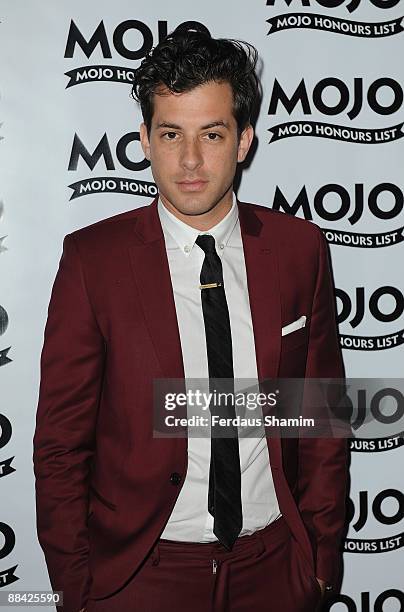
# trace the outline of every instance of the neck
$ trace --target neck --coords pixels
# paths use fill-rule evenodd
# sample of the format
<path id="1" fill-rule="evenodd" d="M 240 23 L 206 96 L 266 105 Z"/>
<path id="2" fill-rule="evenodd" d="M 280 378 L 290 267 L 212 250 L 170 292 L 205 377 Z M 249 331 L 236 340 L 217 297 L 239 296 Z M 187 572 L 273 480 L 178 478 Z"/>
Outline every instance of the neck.
<path id="1" fill-rule="evenodd" d="M 232 187 L 219 202 L 209 210 L 204 213 L 194 215 L 182 213 L 177 209 L 160 194 L 161 201 L 168 210 L 177 218 L 191 227 L 203 231 L 207 231 L 219 223 L 227 214 L 231 210 L 233 198 Z"/>

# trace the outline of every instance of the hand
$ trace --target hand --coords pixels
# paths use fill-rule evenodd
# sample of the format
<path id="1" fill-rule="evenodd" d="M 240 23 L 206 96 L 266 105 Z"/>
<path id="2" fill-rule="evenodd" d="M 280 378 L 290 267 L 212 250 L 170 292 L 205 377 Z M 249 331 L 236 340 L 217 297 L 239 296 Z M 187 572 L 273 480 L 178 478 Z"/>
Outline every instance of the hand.
<path id="1" fill-rule="evenodd" d="M 321 589 L 321 593 L 323 597 L 325 592 L 326 586 L 326 581 L 325 581 L 321 579 L 316 577 L 317 580 Z"/>
<path id="2" fill-rule="evenodd" d="M 82 608 L 79 612 L 86 612 L 86 608 L 84 608 L 86 607 Z"/>

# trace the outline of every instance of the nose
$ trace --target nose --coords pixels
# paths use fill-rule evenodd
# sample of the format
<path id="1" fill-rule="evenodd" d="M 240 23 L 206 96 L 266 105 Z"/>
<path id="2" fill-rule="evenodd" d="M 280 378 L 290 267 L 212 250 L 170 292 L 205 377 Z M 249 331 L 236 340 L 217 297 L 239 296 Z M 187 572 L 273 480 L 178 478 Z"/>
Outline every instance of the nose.
<path id="1" fill-rule="evenodd" d="M 202 165 L 203 161 L 202 152 L 201 154 L 200 144 L 197 139 L 190 138 L 183 141 L 180 159 L 180 163 L 182 167 L 188 170 L 192 171 L 196 169 Z"/>

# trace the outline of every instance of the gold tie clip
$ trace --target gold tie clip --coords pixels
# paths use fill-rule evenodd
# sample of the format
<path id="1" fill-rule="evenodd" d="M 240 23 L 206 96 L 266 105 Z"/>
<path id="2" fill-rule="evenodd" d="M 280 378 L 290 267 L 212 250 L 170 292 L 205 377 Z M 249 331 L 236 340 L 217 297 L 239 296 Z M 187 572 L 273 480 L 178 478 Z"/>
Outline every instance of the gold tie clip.
<path id="1" fill-rule="evenodd" d="M 216 283 L 216 282 L 214 283 L 204 284 L 199 286 L 200 290 L 201 289 L 213 288 L 222 286 L 222 283 Z"/>

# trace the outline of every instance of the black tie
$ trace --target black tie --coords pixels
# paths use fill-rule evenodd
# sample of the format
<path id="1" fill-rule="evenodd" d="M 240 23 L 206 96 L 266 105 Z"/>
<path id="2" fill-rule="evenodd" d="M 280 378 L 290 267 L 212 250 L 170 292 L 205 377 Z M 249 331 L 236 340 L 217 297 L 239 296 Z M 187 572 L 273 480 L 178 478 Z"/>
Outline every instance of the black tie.
<path id="1" fill-rule="evenodd" d="M 234 393 L 234 378 L 230 321 L 223 281 L 222 262 L 215 249 L 215 238 L 210 235 L 199 235 L 195 243 L 204 251 L 205 256 L 200 275 L 202 305 L 206 338 L 210 392 Z M 213 531 L 219 541 L 230 551 L 242 528 L 241 477 L 237 426 L 223 427 L 212 423 L 211 436 L 211 456 L 209 480 L 208 509 L 214 520 Z M 210 409 L 212 415 L 234 419 L 236 415 L 233 402 L 220 403 L 220 406 L 211 402 Z M 222 381 L 214 379 L 227 379 Z"/>

